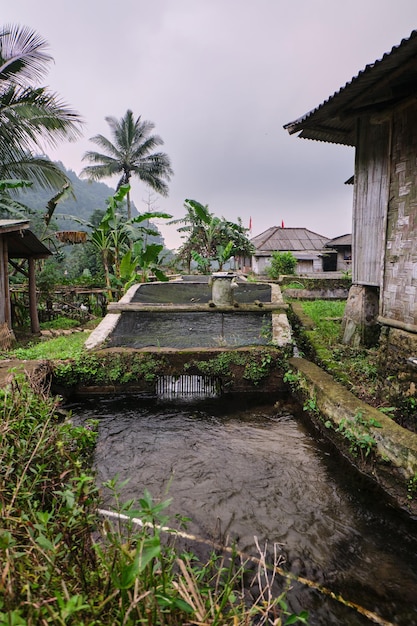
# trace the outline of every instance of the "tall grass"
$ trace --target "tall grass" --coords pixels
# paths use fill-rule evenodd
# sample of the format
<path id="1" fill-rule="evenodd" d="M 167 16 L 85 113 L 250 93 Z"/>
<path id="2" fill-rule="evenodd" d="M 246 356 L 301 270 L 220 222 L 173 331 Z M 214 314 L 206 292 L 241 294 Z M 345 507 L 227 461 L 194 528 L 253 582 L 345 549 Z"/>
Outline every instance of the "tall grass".
<path id="1" fill-rule="evenodd" d="M 318 334 L 322 343 L 332 344 L 337 342 L 340 338 L 341 327 L 340 323 L 344 313 L 346 302 L 334 300 L 315 300 L 311 301 L 303 301 L 302 308 L 305 314 L 311 318 L 315 324 L 316 330 L 312 332 Z"/>

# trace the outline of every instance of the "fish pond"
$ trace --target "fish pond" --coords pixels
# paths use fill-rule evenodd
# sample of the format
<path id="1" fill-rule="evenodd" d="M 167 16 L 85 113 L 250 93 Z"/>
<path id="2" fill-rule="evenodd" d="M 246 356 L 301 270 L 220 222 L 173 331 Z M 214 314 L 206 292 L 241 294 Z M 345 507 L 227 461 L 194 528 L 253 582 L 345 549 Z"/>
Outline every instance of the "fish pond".
<path id="1" fill-rule="evenodd" d="M 146 488 L 155 499 L 173 498 L 167 513 L 174 519 L 176 514 L 190 518 L 186 532 L 202 539 L 233 544 L 246 554 L 257 556 L 255 537 L 272 557 L 275 543 L 284 570 L 302 579 L 293 581 L 287 598 L 292 611 L 308 610 L 310 625 L 360 625 L 376 623 L 409 626 L 417 625 L 417 522 L 391 507 L 384 497 L 344 462 L 332 447 L 311 429 L 303 412 L 290 398 L 247 394 L 189 402 L 127 396 L 87 399 L 71 407 L 75 421 L 99 419 L 99 435 L 94 461 L 99 485 L 116 476 L 121 482 L 120 495 L 122 500 L 139 499 Z M 112 495 L 103 488 L 103 508 L 112 509 Z M 198 554 L 200 548 L 197 540 L 185 546 Z M 330 596 L 329 591 L 354 604 L 356 608 Z M 285 580 L 277 578 L 280 588 L 285 588 Z"/>

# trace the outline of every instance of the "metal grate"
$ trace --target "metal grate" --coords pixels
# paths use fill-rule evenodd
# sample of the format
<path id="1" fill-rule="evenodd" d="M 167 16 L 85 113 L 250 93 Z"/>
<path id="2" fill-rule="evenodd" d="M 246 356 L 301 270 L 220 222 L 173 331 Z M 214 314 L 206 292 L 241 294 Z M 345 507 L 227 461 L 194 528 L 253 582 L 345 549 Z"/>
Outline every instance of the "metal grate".
<path id="1" fill-rule="evenodd" d="M 166 375 L 157 377 L 156 388 L 156 395 L 163 398 L 188 397 L 201 397 L 203 398 L 220 396 L 221 391 L 221 387 L 219 379 L 214 377 L 199 375 L 190 375 L 170 376 Z"/>

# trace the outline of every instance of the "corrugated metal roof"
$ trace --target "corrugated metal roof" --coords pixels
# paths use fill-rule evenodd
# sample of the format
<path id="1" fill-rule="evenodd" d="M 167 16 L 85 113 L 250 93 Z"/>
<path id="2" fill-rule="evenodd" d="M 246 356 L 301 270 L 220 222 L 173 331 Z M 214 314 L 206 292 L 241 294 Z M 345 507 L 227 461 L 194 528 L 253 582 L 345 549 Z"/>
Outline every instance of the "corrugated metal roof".
<path id="1" fill-rule="evenodd" d="M 4 219 L 0 219 L 0 233 L 10 232 L 29 228 L 29 224 L 30 224 L 29 220 L 20 220 Z"/>
<path id="2" fill-rule="evenodd" d="M 14 232 L 7 236 L 9 258 L 45 258 L 53 254 L 30 230 L 25 230 L 20 233 Z"/>
<path id="3" fill-rule="evenodd" d="M 30 221 L 24 220 L 0 220 L 0 236 L 5 236 L 7 239 L 8 257 L 16 259 L 27 258 L 46 258 L 53 253 L 28 229 Z"/>
<path id="4" fill-rule="evenodd" d="M 251 239 L 251 243 L 256 247 L 256 254 L 261 252 L 284 251 L 298 252 L 303 251 L 307 251 L 311 252 L 321 250 L 330 239 L 304 228 L 283 228 L 274 226 L 268 229 L 259 235 Z"/>
<path id="5" fill-rule="evenodd" d="M 399 45 L 393 47 L 389 53 L 385 53 L 382 58 L 368 65 L 355 77 L 343 87 L 317 107 L 294 121 L 283 125 L 290 134 L 299 133 L 299 137 L 354 146 L 356 141 L 356 135 L 355 130 L 357 117 L 370 110 L 386 109 L 415 94 L 417 83 L 417 31 L 413 30 L 408 39 L 403 39 Z"/>

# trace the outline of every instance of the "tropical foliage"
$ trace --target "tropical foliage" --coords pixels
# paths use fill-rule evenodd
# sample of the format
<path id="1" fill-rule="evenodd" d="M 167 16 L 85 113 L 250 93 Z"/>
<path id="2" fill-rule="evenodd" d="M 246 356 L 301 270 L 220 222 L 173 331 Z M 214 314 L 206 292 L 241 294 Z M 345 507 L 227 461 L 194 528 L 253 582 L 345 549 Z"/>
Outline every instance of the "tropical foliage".
<path id="1" fill-rule="evenodd" d="M 92 164 L 86 166 L 81 174 L 95 181 L 115 175 L 119 176 L 118 187 L 129 184 L 132 176 L 136 177 L 165 197 L 168 193 L 167 183 L 173 173 L 169 157 L 164 152 L 154 152 L 156 147 L 163 144 L 163 140 L 157 135 L 151 134 L 155 126 L 151 121 L 141 120 L 141 115 L 135 120 L 131 110 L 127 110 L 126 114 L 119 120 L 111 116 L 105 118 L 110 127 L 112 141 L 100 134 L 89 139 L 100 148 L 103 152 L 87 151 L 82 159 L 88 161 Z M 128 220 L 131 218 L 131 209 L 130 194 L 127 193 Z"/>
<path id="2" fill-rule="evenodd" d="M 206 274 L 210 272 L 214 266 L 221 271 L 225 263 L 235 255 L 250 255 L 253 251 L 253 247 L 247 237 L 248 230 L 243 227 L 240 219 L 235 223 L 216 216 L 209 212 L 208 207 L 194 200 L 187 199 L 183 205 L 187 211 L 185 217 L 171 223 L 182 224 L 177 230 L 187 239 L 178 251 L 178 257 L 185 265 L 189 273 L 191 269 L 191 261 L 196 262 L 199 271 Z"/>
<path id="3" fill-rule="evenodd" d="M 0 179 L 23 179 L 35 182 L 43 187 L 58 188 L 68 181 L 58 166 L 46 158 L 37 155 L 45 152 L 45 146 L 53 146 L 63 139 L 75 139 L 80 133 L 81 119 L 78 113 L 72 110 L 54 93 L 38 84 L 44 77 L 52 59 L 46 51 L 47 44 L 37 33 L 29 28 L 11 25 L 3 27 L 0 32 Z"/>
<path id="4" fill-rule="evenodd" d="M 94 229 L 91 236 L 91 241 L 101 256 L 104 268 L 106 286 L 109 290 L 114 286 L 125 289 L 134 282 L 146 281 L 151 270 L 160 281 L 166 277 L 159 268 L 160 262 L 159 256 L 163 249 L 163 244 L 147 243 L 147 236 L 154 236 L 158 234 L 149 224 L 149 220 L 153 218 L 162 218 L 169 219 L 171 215 L 159 212 L 147 212 L 127 220 L 123 212 L 123 201 L 130 189 L 129 185 L 122 185 L 114 195 L 108 199 L 107 209 L 99 224 Z"/>

